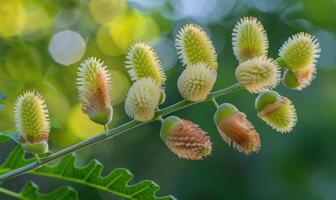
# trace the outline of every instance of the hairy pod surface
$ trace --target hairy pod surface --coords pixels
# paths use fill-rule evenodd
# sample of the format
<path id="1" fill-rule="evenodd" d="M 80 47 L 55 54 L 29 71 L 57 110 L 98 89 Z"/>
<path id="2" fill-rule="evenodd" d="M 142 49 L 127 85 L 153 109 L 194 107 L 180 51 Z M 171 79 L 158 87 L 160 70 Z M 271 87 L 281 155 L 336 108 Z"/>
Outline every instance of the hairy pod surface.
<path id="1" fill-rule="evenodd" d="M 280 71 L 278 65 L 272 59 L 268 59 L 263 57 L 256 57 L 239 64 L 240 65 L 236 68 L 235 75 L 240 84 L 251 93 L 257 93 L 269 89 L 276 87 L 279 82 L 280 78 Z"/>
<path id="2" fill-rule="evenodd" d="M 50 129 L 49 115 L 47 107 L 43 98 L 39 92 L 33 91 L 29 91 L 20 96 L 19 96 L 15 104 L 14 113 L 16 125 L 18 132 L 19 141 L 24 149 L 27 151 L 38 154 L 44 153 L 48 151 L 48 140 Z"/>
<path id="3" fill-rule="evenodd" d="M 288 69 L 295 70 L 300 69 L 312 66 L 315 66 L 321 50 L 320 49 L 319 44 L 316 38 L 306 33 L 297 33 L 286 40 L 282 46 L 279 51 L 279 55 L 280 59 L 281 67 L 290 68 Z"/>
<path id="4" fill-rule="evenodd" d="M 200 62 L 205 63 L 211 68 L 209 69 L 216 70 L 218 65 L 217 62 L 217 55 L 214 47 L 209 37 L 205 31 L 199 26 L 194 24 L 188 24 L 181 28 L 177 35 L 176 40 L 176 47 L 178 51 L 179 57 L 184 65 L 193 65 Z"/>
<path id="5" fill-rule="evenodd" d="M 217 72 L 213 70 L 212 70 L 204 63 L 197 63 L 197 64 L 190 66 L 187 67 L 181 74 L 179 78 L 177 83 L 178 89 L 182 97 L 188 100 L 196 102 L 206 99 L 209 93 L 212 89 L 217 77 Z"/>
<path id="6" fill-rule="evenodd" d="M 128 116 L 138 121 L 146 121 L 150 120 L 154 117 L 155 111 L 158 107 L 160 101 L 161 93 L 161 87 L 156 81 L 151 78 L 143 78 L 138 80 L 133 84 L 129 90 L 128 94 L 125 101 L 125 110 Z"/>
<path id="7" fill-rule="evenodd" d="M 214 116 L 214 121 L 218 130 L 218 131 L 223 139 L 229 146 L 233 145 L 233 148 L 248 155 L 248 154 L 255 153 L 259 152 L 261 145 L 260 138 L 252 123 L 247 119 L 245 114 L 241 112 L 233 105 L 228 103 L 224 103 L 218 107 L 216 112 Z"/>
<path id="8" fill-rule="evenodd" d="M 107 69 L 103 62 L 93 57 L 91 57 L 83 61 L 78 69 L 77 86 L 79 94 L 79 98 L 83 112 L 89 116 L 91 120 L 99 124 L 105 125 L 109 123 L 112 119 L 113 111 L 111 104 L 110 97 L 111 85 L 110 74 Z"/>
<path id="9" fill-rule="evenodd" d="M 245 61 L 255 57 L 267 57 L 268 45 L 268 38 L 263 26 L 256 18 L 252 17 L 244 17 L 236 24 L 233 30 L 232 37 L 232 41 L 233 51 L 236 58 L 239 62 Z"/>
<path id="10" fill-rule="evenodd" d="M 127 54 L 126 59 L 126 69 L 128 69 L 129 76 L 130 76 L 133 81 L 135 81 L 145 77 L 149 77 L 156 81 L 161 85 L 163 85 L 166 79 L 166 77 L 160 61 L 156 53 L 152 47 L 144 43 L 140 42 L 138 42 L 131 46 Z"/>
<path id="11" fill-rule="evenodd" d="M 295 109 L 291 102 L 288 98 L 280 96 L 277 92 L 269 90 L 259 94 L 255 102 L 255 107 L 258 112 L 258 116 L 275 130 L 282 133 L 286 133 L 291 131 L 295 125 L 297 120 L 297 117 Z"/>
<path id="12" fill-rule="evenodd" d="M 187 120 L 181 119 L 175 116 L 170 116 L 165 119 L 162 123 L 160 135 L 162 139 L 171 151 L 177 155 L 178 157 L 190 160 L 200 160 L 207 156 L 211 154 L 212 149 L 212 145 L 209 137 L 206 132 L 199 128 L 199 126 Z"/>

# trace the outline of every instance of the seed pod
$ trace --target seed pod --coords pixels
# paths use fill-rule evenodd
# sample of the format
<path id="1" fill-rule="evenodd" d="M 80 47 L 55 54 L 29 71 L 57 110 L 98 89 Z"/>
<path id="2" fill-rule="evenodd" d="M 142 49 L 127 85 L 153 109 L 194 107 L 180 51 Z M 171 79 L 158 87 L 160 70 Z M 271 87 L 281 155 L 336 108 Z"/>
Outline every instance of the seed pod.
<path id="1" fill-rule="evenodd" d="M 110 93 L 111 87 L 110 74 L 108 71 L 106 66 L 104 66 L 103 62 L 93 57 L 91 57 L 83 61 L 80 66 L 78 72 L 77 82 L 77 86 L 79 94 L 79 99 L 82 107 L 82 111 L 88 115 L 91 120 L 99 124 L 106 125 L 112 120 L 113 111 L 110 100 Z"/>
<path id="2" fill-rule="evenodd" d="M 217 72 L 210 69 L 209 68 L 206 64 L 202 63 L 197 63 L 197 64 L 190 66 L 187 67 L 181 74 L 178 80 L 177 85 L 181 96 L 188 100 L 198 102 L 196 101 L 200 101 L 204 100 L 212 89 L 217 77 Z"/>
<path id="3" fill-rule="evenodd" d="M 255 18 L 251 17 L 244 17 L 236 24 L 233 30 L 232 37 L 232 42 L 234 54 L 238 61 L 241 62 L 248 60 L 255 57 L 267 57 L 268 45 L 268 40 L 267 35 L 262 24 Z"/>
<path id="4" fill-rule="evenodd" d="M 295 109 L 290 100 L 285 97 L 280 96 L 277 92 L 269 90 L 259 94 L 259 95 L 256 99 L 255 103 L 255 107 L 258 112 L 258 116 L 269 125 L 273 128 L 279 132 L 283 133 L 290 132 L 295 125 L 297 120 L 297 117 Z"/>
<path id="5" fill-rule="evenodd" d="M 300 69 L 294 70 L 287 69 L 283 77 L 283 84 L 287 87 L 292 89 L 301 90 L 305 88 L 310 85 L 313 79 L 315 78 L 316 74 L 316 67 L 313 65 Z"/>
<path id="6" fill-rule="evenodd" d="M 230 147 L 231 143 L 233 147 L 237 150 L 246 154 L 249 154 L 253 152 L 257 153 L 260 150 L 261 144 L 259 135 L 255 129 L 251 122 L 246 119 L 246 115 L 238 110 L 234 105 L 227 103 L 223 103 L 225 104 L 220 105 L 217 110 L 214 116 L 214 121 L 220 134 L 223 139 Z"/>
<path id="7" fill-rule="evenodd" d="M 163 69 L 159 59 L 156 53 L 151 46 L 141 42 L 139 42 L 133 45 L 132 45 L 127 54 L 126 61 L 126 69 L 128 69 L 129 76 L 130 76 L 133 81 L 135 81 L 145 77 L 149 77 L 156 81 L 161 85 L 163 85 L 166 79 L 166 77 Z"/>
<path id="8" fill-rule="evenodd" d="M 14 113 L 16 125 L 18 132 L 18 139 L 22 146 L 26 151 L 38 154 L 46 153 L 48 150 L 48 143 L 47 143 L 50 130 L 50 126 L 48 110 L 44 100 L 42 96 L 38 92 L 34 91 L 29 91 L 20 96 L 19 96 L 15 104 Z"/>
<path id="9" fill-rule="evenodd" d="M 200 62 L 206 63 L 211 70 L 216 70 L 218 65 L 217 62 L 217 55 L 214 47 L 209 37 L 205 31 L 199 26 L 194 24 L 188 24 L 181 28 L 176 37 L 176 47 L 178 51 L 179 57 L 184 65 L 193 65 Z"/>
<path id="10" fill-rule="evenodd" d="M 235 72 L 236 77 L 240 84 L 251 93 L 257 93 L 264 90 L 274 88 L 278 84 L 280 77 L 280 71 L 278 65 L 272 59 L 268 59 L 263 57 L 256 57 L 241 63 L 237 68 Z"/>
<path id="11" fill-rule="evenodd" d="M 280 60 L 281 67 L 285 67 L 293 70 L 300 69 L 311 66 L 315 66 L 316 62 L 321 50 L 320 49 L 319 44 L 316 38 L 306 33 L 299 33 L 294 35 L 287 39 L 282 46 L 279 51 Z"/>
<path id="12" fill-rule="evenodd" d="M 129 90 L 128 94 L 125 101 L 125 110 L 129 117 L 139 121 L 146 121 L 150 120 L 154 117 L 155 111 L 158 107 L 161 94 L 161 88 L 156 81 L 151 78 L 143 78 L 138 80 L 133 84 Z"/>
<path id="13" fill-rule="evenodd" d="M 212 145 L 209 137 L 206 132 L 199 128 L 199 126 L 187 120 L 181 119 L 175 116 L 170 116 L 165 119 L 162 123 L 160 134 L 160 136 L 165 143 L 171 151 L 175 153 L 178 157 L 190 160 L 200 160 L 207 156 L 211 154 L 212 149 Z"/>

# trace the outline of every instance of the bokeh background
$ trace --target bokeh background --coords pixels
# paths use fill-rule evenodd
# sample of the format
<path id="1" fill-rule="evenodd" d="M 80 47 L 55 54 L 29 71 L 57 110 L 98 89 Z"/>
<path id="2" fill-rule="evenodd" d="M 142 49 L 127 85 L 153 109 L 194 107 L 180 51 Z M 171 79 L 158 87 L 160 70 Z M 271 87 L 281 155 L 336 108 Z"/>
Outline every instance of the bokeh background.
<path id="1" fill-rule="evenodd" d="M 38 89 L 46 98 L 53 122 L 58 124 L 59 128 L 52 130 L 50 144 L 52 151 L 71 145 L 104 130 L 91 122 L 80 110 L 75 83 L 77 67 L 82 60 L 92 55 L 103 60 L 111 71 L 113 88 L 111 95 L 115 112 L 111 128 L 130 120 L 124 112 L 123 102 L 131 83 L 124 68 L 125 54 L 129 46 L 136 41 L 143 41 L 152 45 L 158 53 L 168 76 L 166 87 L 167 99 L 163 106 L 169 105 L 181 99 L 176 86 L 176 81 L 183 68 L 177 57 L 174 45 L 174 37 L 178 29 L 186 23 L 196 23 L 203 27 L 211 37 L 217 51 L 219 64 L 218 79 L 214 89 L 219 89 L 235 83 L 234 72 L 237 62 L 232 54 L 231 35 L 234 24 L 243 16 L 255 16 L 264 24 L 270 43 L 269 56 L 275 59 L 282 43 L 292 34 L 303 31 L 313 34 L 318 38 L 322 51 L 317 66 L 318 70 L 317 77 L 311 86 L 300 92 L 289 90 L 280 85 L 276 90 L 293 101 L 298 112 L 298 122 L 292 133 L 283 135 L 275 132 L 258 118 L 254 109 L 255 96 L 244 91 L 219 98 L 219 102 L 230 102 L 240 108 L 255 125 L 261 136 L 262 142 L 261 152 L 255 155 L 246 156 L 233 150 L 219 136 L 212 121 L 215 108 L 211 103 L 205 103 L 179 111 L 174 115 L 194 121 L 210 134 L 214 147 L 213 156 L 202 161 L 188 161 L 179 159 L 169 151 L 159 137 L 160 124 L 155 122 L 124 134 L 113 139 L 79 151 L 80 164 L 97 157 L 105 166 L 106 173 L 116 167 L 127 167 L 135 176 L 134 180 L 151 179 L 161 186 L 160 195 L 172 194 L 179 199 L 205 200 L 234 199 L 288 199 L 311 199 L 332 200 L 336 198 L 336 16 L 336 0 L 271 0 L 79 0 L 10 0 L 0 0 L 0 91 L 6 94 L 7 100 L 0 100 L 0 104 L 4 104 L 4 110 L 0 110 L 0 131 L 14 128 L 13 107 L 16 97 L 26 90 Z M 24 175 L 7 182 L 4 186 L 18 191 L 26 181 L 32 179 L 42 186 L 42 191 L 48 191 L 65 183 L 54 179 Z M 80 199 L 120 199 L 103 192 L 79 185 L 68 183 L 79 190 Z M 0 161 L 4 160 L 10 150 L 14 147 L 14 143 L 0 144 Z M 0 199 L 8 199 L 4 195 Z"/>

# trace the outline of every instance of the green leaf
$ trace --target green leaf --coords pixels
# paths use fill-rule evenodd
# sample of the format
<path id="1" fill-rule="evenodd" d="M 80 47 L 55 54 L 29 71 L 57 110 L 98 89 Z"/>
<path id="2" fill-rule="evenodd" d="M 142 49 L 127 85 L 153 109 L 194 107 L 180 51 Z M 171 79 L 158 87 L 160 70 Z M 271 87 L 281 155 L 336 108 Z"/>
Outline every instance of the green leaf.
<path id="1" fill-rule="evenodd" d="M 122 168 L 117 168 L 113 170 L 106 176 L 102 176 L 103 166 L 99 161 L 93 160 L 84 166 L 78 166 L 76 163 L 76 155 L 70 154 L 60 159 L 59 163 L 45 165 L 35 170 L 30 171 L 27 173 L 61 179 L 85 185 L 105 191 L 127 199 L 136 200 L 171 200 L 176 199 L 172 196 L 157 197 L 156 194 L 160 187 L 150 180 L 145 180 L 133 185 L 127 184 L 133 179 L 133 175 L 126 169 Z M 24 159 L 24 150 L 20 147 L 16 147 L 10 154 L 5 162 L 0 167 L 0 174 L 2 174 L 31 163 L 34 159 Z"/>
<path id="2" fill-rule="evenodd" d="M 19 143 L 17 138 L 17 134 L 16 132 L 12 133 L 1 133 L 0 131 L 0 143 L 4 143 L 9 141 L 11 140 L 17 143 Z"/>
<path id="3" fill-rule="evenodd" d="M 66 186 L 59 188 L 46 194 L 42 194 L 39 192 L 39 188 L 36 184 L 32 182 L 28 182 L 19 193 L 16 193 L 12 191 L 10 191 L 4 188 L 0 188 L 0 193 L 2 193 L 15 198 L 17 199 L 28 200 L 77 200 L 78 196 L 77 191 L 72 188 L 73 187 Z"/>

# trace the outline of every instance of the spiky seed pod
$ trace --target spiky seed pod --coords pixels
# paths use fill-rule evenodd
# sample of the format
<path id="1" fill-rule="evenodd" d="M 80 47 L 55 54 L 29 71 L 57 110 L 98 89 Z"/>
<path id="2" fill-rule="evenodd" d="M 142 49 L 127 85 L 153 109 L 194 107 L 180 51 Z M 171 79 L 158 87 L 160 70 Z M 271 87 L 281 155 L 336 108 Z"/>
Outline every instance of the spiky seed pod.
<path id="1" fill-rule="evenodd" d="M 320 53 L 320 49 L 319 44 L 316 38 L 306 33 L 299 33 L 294 35 L 287 39 L 282 46 L 279 51 L 280 61 L 282 67 L 285 67 L 293 70 L 300 69 L 311 66 L 315 65 Z"/>
<path id="2" fill-rule="evenodd" d="M 202 63 L 197 63 L 197 64 L 190 66 L 187 67 L 181 74 L 178 80 L 177 85 L 181 96 L 188 100 L 198 102 L 196 101 L 200 101 L 204 100 L 212 89 L 217 77 L 217 72 L 213 70 L 210 69 L 206 64 Z"/>
<path id="3" fill-rule="evenodd" d="M 150 120 L 154 117 L 155 111 L 158 107 L 161 95 L 161 88 L 156 81 L 151 78 L 143 78 L 138 80 L 133 84 L 129 90 L 128 94 L 125 101 L 125 110 L 128 116 L 138 121 L 146 121 Z"/>
<path id="4" fill-rule="evenodd" d="M 232 42 L 234 54 L 238 61 L 242 62 L 255 57 L 267 57 L 268 45 L 268 38 L 263 26 L 256 18 L 252 17 L 245 17 L 240 19 L 233 29 L 232 38 Z"/>
<path id="5" fill-rule="evenodd" d="M 50 126 L 48 110 L 44 100 L 40 93 L 33 91 L 29 91 L 20 96 L 19 96 L 15 104 L 14 113 L 16 125 L 18 132 L 18 139 L 22 146 L 26 151 L 38 154 L 46 153 L 48 150 L 48 143 L 47 143 L 50 130 Z"/>
<path id="6" fill-rule="evenodd" d="M 255 103 L 255 107 L 258 112 L 258 116 L 269 125 L 273 128 L 279 132 L 283 133 L 290 132 L 295 125 L 297 120 L 297 117 L 295 109 L 291 102 L 288 98 L 280 96 L 277 92 L 269 90 L 259 94 L 259 95 L 256 99 Z"/>
<path id="7" fill-rule="evenodd" d="M 253 152 L 257 153 L 260 150 L 261 144 L 259 135 L 250 121 L 246 119 L 246 115 L 238 110 L 234 105 L 228 103 L 224 103 L 218 107 L 216 112 L 214 116 L 214 121 L 217 127 L 218 131 L 223 139 L 229 146 L 232 145 L 234 149 L 235 149 L 248 155 Z"/>
<path id="8" fill-rule="evenodd" d="M 135 81 L 145 77 L 150 77 L 161 85 L 163 85 L 166 79 L 166 77 L 160 61 L 156 53 L 152 47 L 144 43 L 140 42 L 138 42 L 131 46 L 129 50 L 128 51 L 126 58 L 126 69 L 128 69 L 129 76 L 130 76 L 133 81 Z"/>
<path id="9" fill-rule="evenodd" d="M 179 57 L 184 65 L 193 65 L 199 62 L 206 63 L 211 70 L 216 70 L 218 65 L 217 62 L 217 55 L 214 47 L 209 37 L 205 31 L 199 26 L 194 24 L 188 24 L 181 28 L 176 37 L 175 44 L 176 42 L 176 47 L 178 51 Z"/>
<path id="10" fill-rule="evenodd" d="M 272 59 L 268 59 L 263 57 L 256 57 L 241 63 L 236 69 L 235 75 L 240 84 L 251 93 L 255 93 L 276 87 L 279 82 L 280 78 L 280 71 L 278 65 Z"/>
<path id="11" fill-rule="evenodd" d="M 212 145 L 209 137 L 206 132 L 199 128 L 199 126 L 187 120 L 181 119 L 175 116 L 170 116 L 165 119 L 162 123 L 160 135 L 162 139 L 171 151 L 177 155 L 178 157 L 190 160 L 200 160 L 207 156 L 211 154 L 212 149 Z"/>
<path id="12" fill-rule="evenodd" d="M 83 61 L 80 65 L 77 76 L 77 86 L 79 94 L 79 99 L 82 107 L 82 111 L 88 115 L 91 120 L 99 124 L 106 125 L 112 120 L 113 111 L 110 100 L 110 93 L 111 87 L 110 74 L 107 69 L 103 62 L 98 59 L 92 57 Z"/>
<path id="13" fill-rule="evenodd" d="M 287 69 L 284 74 L 282 81 L 285 86 L 292 89 L 301 90 L 305 88 L 310 85 L 313 79 L 315 78 L 316 74 L 316 67 L 313 65 L 300 69 L 294 70 Z"/>

